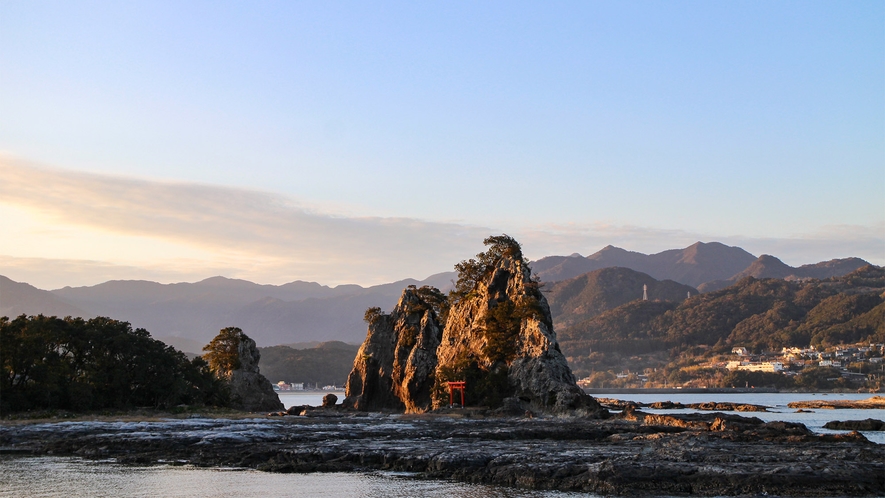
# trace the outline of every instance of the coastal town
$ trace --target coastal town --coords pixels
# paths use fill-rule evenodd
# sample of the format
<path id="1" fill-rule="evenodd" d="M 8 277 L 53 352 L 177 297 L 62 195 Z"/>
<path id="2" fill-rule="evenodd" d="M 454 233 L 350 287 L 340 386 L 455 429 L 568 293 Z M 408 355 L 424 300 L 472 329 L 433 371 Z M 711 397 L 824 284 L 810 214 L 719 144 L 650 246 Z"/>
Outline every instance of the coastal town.
<path id="1" fill-rule="evenodd" d="M 778 351 L 751 352 L 745 347 L 734 347 L 729 354 L 712 356 L 707 359 L 684 360 L 690 364 L 664 374 L 653 368 L 646 368 L 641 372 L 634 372 L 626 369 L 618 373 L 606 375 L 599 372 L 579 380 L 578 384 L 585 388 L 715 388 L 742 387 L 808 388 L 878 392 L 885 383 L 885 343 L 857 343 L 823 347 L 785 347 Z"/>

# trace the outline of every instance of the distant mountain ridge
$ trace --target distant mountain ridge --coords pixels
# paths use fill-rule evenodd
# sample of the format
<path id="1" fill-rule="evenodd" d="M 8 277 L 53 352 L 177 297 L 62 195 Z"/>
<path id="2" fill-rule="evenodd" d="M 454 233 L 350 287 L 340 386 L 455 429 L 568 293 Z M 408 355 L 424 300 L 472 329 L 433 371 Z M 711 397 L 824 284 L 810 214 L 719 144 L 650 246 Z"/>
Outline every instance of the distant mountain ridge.
<path id="1" fill-rule="evenodd" d="M 60 316 L 82 316 L 86 313 L 81 309 L 47 291 L 36 288 L 26 283 L 16 282 L 0 274 L 0 316 L 14 317 L 22 314 L 33 315 L 40 314 Z"/>
<path id="2" fill-rule="evenodd" d="M 814 264 L 808 264 L 797 267 L 792 267 L 784 263 L 776 257 L 768 255 L 762 255 L 744 270 L 728 279 L 711 281 L 700 285 L 698 289 L 702 292 L 709 292 L 717 290 L 733 285 L 745 277 L 764 278 L 801 279 L 811 278 L 816 279 L 823 279 L 842 276 L 850 273 L 869 264 L 860 258 L 835 259 Z"/>
<path id="3" fill-rule="evenodd" d="M 368 287 L 353 285 L 326 286 L 315 282 L 296 281 L 281 285 L 262 285 L 242 280 L 214 277 L 193 283 L 162 284 L 148 281 L 111 281 L 88 287 L 69 287 L 47 291 L 0 276 L 0 315 L 41 314 L 63 316 L 105 316 L 130 322 L 134 327 L 147 329 L 155 337 L 188 352 L 197 353 L 222 327 L 239 326 L 262 346 L 301 342 L 338 340 L 353 343 L 361 342 L 366 332 L 363 316 L 367 308 L 376 306 L 388 311 L 394 306 L 404 287 L 430 285 L 447 292 L 456 276 L 455 272 L 443 272 L 420 281 L 411 279 Z M 708 291 L 731 285 L 744 276 L 788 278 L 825 278 L 843 275 L 867 263 L 859 258 L 840 259 L 793 268 L 771 256 L 756 257 L 742 249 L 715 242 L 699 242 L 683 249 L 675 249 L 649 255 L 608 246 L 590 256 L 550 256 L 532 263 L 532 268 L 546 284 L 545 289 L 557 326 L 575 323 L 641 297 L 642 285 L 648 285 L 650 300 L 682 301 L 687 292 Z"/>
<path id="4" fill-rule="evenodd" d="M 200 353 L 198 345 L 205 345 L 224 327 L 237 326 L 245 330 L 261 347 L 296 342 L 337 340 L 355 343 L 361 342 L 365 333 L 364 313 L 366 308 L 376 305 L 388 310 L 395 304 L 403 287 L 410 285 L 430 285 L 447 290 L 455 276 L 453 271 L 430 276 L 422 281 L 411 279 L 364 288 L 358 285 L 324 286 L 314 282 L 297 281 L 277 286 L 256 284 L 243 280 L 214 277 L 194 283 L 161 284 L 148 281 L 110 281 L 94 286 L 59 289 L 47 292 L 0 276 L 0 308 L 3 316 L 44 313 L 48 315 L 93 317 L 106 316 L 130 322 L 135 328 L 145 328 L 156 338 L 192 353 Z"/>
<path id="5" fill-rule="evenodd" d="M 714 242 L 706 243 L 698 242 L 683 249 L 675 249 L 649 255 L 622 249 L 610 245 L 587 257 L 576 254 L 569 256 L 551 256 L 540 259 L 531 265 L 543 282 L 555 282 L 570 279 L 591 271 L 609 267 L 622 267 L 645 273 L 658 280 L 670 280 L 697 288 L 701 293 L 728 287 L 747 275 L 759 278 L 785 278 L 791 276 L 799 278 L 826 278 L 845 275 L 870 263 L 858 258 L 838 259 L 792 268 L 772 256 L 764 255 L 758 258 L 741 248 Z"/>

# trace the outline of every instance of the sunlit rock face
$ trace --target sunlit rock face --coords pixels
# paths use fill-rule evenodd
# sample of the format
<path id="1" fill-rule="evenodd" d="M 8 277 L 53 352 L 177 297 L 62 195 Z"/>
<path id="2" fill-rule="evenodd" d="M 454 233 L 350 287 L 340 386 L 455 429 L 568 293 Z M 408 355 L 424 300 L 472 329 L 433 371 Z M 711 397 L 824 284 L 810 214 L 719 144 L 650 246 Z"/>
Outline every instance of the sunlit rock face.
<path id="1" fill-rule="evenodd" d="M 588 416 L 607 414 L 594 400 L 580 389 L 557 343 L 548 304 L 517 246 L 513 253 L 499 258 L 476 283 L 473 288 L 451 306 L 437 355 L 437 393 L 443 392 L 444 382 L 452 380 L 467 380 L 468 404 L 480 404 L 494 408 L 503 407 L 511 411 L 526 410 L 549 412 L 577 411 Z M 450 402 L 446 394 L 435 399 L 435 408 Z"/>
<path id="2" fill-rule="evenodd" d="M 347 380 L 345 405 L 356 409 L 373 411 L 384 410 L 405 411 L 411 413 L 427 411 L 431 406 L 431 390 L 434 384 L 434 374 L 436 367 L 436 352 L 442 332 L 437 311 L 428 293 L 443 297 L 436 289 L 410 287 L 404 290 L 399 301 L 390 314 L 379 313 L 367 318 L 369 324 L 367 336 L 354 361 L 354 367 Z"/>
<path id="3" fill-rule="evenodd" d="M 272 411 L 284 409 L 269 380 L 260 374 L 258 366 L 260 355 L 254 340 L 245 336 L 238 345 L 238 351 L 240 366 L 228 374 L 231 397 L 231 406 L 236 409 L 248 411 Z"/>
<path id="4" fill-rule="evenodd" d="M 376 308 L 367 310 L 368 332 L 347 382 L 345 406 L 362 410 L 389 410 L 419 412 L 446 407 L 450 402 L 448 382 L 466 382 L 465 405 L 488 408 L 503 413 L 522 415 L 526 412 L 569 413 L 582 416 L 603 417 L 609 413 L 579 388 L 556 341 L 549 307 L 516 241 L 505 235 L 486 238 L 487 251 L 455 266 L 460 276 L 448 298 L 432 287 L 408 287 L 389 316 Z"/>

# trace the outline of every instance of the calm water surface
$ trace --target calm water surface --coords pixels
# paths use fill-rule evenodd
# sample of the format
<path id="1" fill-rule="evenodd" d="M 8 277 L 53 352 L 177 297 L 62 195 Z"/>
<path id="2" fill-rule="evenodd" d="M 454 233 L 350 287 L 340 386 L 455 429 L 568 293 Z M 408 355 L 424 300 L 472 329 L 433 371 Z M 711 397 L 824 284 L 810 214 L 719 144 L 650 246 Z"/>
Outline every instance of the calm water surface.
<path id="1" fill-rule="evenodd" d="M 95 497 L 159 498 L 170 497 L 187 498 L 210 497 L 260 498 L 287 497 L 399 498 L 412 497 L 494 498 L 575 497 L 588 495 L 573 493 L 530 491 L 444 481 L 418 480 L 403 474 L 387 473 L 336 473 L 280 474 L 238 469 L 211 469 L 183 466 L 132 467 L 72 458 L 50 457 L 1 457 L 0 462 L 0 497 L 38 497 L 42 498 Z"/>
<path id="2" fill-rule="evenodd" d="M 686 404 L 708 402 L 733 402 L 766 406 L 769 412 L 732 412 L 749 417 L 757 417 L 764 421 L 785 421 L 805 424 L 811 430 L 819 434 L 847 432 L 830 430 L 822 428 L 827 422 L 835 420 L 863 420 L 869 418 L 885 420 L 885 409 L 805 409 L 811 413 L 796 413 L 796 409 L 787 407 L 789 402 L 816 400 L 863 400 L 877 395 L 866 393 L 737 393 L 732 394 L 710 393 L 691 393 L 689 394 L 606 394 L 597 396 L 647 403 L 658 401 L 671 401 Z M 861 431 L 868 440 L 885 445 L 885 431 Z M 688 413 L 699 411 L 690 409 L 680 410 L 656 410 L 644 408 L 641 410 L 651 413 Z"/>
<path id="3" fill-rule="evenodd" d="M 669 401 L 687 404 L 715 401 L 754 404 L 768 407 L 769 412 L 733 412 L 746 416 L 759 418 L 765 421 L 783 421 L 803 423 L 811 430 L 817 433 L 837 433 L 846 431 L 834 431 L 822 428 L 827 422 L 835 420 L 861 420 L 869 418 L 885 420 L 885 410 L 827 409 L 813 409 L 808 413 L 796 413 L 796 409 L 788 408 L 787 403 L 798 401 L 819 400 L 856 400 L 867 399 L 877 394 L 860 393 L 687 393 L 685 394 L 599 394 L 598 397 L 612 398 L 647 403 L 658 401 Z M 299 405 L 320 406 L 325 392 L 308 391 L 301 393 L 277 393 L 286 408 Z M 885 444 L 885 432 L 862 431 L 866 438 L 880 444 Z M 655 410 L 646 408 L 642 411 L 653 413 L 688 413 L 699 411 L 690 409 L 680 410 Z M 344 397 L 344 392 L 334 391 L 340 402 Z"/>

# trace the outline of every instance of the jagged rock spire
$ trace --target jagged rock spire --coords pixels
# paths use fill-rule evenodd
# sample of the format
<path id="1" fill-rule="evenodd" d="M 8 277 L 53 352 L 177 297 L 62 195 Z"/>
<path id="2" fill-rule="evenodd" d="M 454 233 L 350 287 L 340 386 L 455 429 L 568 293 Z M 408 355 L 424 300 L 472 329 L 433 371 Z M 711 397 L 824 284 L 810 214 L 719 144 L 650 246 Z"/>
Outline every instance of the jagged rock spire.
<path id="1" fill-rule="evenodd" d="M 347 380 L 345 405 L 361 410 L 393 410 L 411 412 L 425 412 L 431 407 L 431 393 L 436 365 L 436 352 L 442 332 L 440 316 L 445 311 L 445 298 L 436 288 L 410 286 L 404 290 L 400 300 L 389 315 L 376 310 L 367 312 L 366 318 L 369 323 L 367 336 L 354 361 L 354 367 Z"/>

